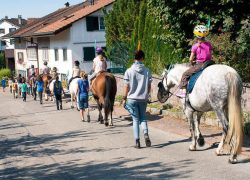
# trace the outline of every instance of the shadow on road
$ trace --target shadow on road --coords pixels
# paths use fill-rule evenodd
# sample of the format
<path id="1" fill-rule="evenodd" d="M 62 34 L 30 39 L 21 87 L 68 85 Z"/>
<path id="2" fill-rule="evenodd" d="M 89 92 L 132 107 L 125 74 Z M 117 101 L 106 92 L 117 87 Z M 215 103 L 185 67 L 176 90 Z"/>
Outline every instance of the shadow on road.
<path id="1" fill-rule="evenodd" d="M 23 136 L 17 139 L 16 138 L 1 140 L 0 143 L 0 158 L 1 162 L 4 162 L 5 169 L 0 169 L 0 179 L 49 179 L 82 179 L 86 178 L 97 179 L 139 179 L 143 176 L 143 179 L 178 178 L 185 178 L 189 177 L 189 171 L 182 171 L 183 167 L 188 167 L 190 163 L 195 163 L 189 159 L 166 164 L 159 162 L 154 162 L 146 163 L 142 160 L 146 158 L 129 159 L 121 156 L 119 159 L 110 158 L 110 161 L 106 162 L 98 161 L 98 160 L 86 162 L 84 164 L 78 163 L 83 159 L 76 159 L 69 161 L 63 161 L 60 163 L 54 161 L 53 156 L 73 155 L 75 154 L 82 153 L 84 158 L 84 153 L 101 153 L 113 150 L 119 150 L 121 147 L 113 148 L 94 148 L 81 146 L 79 147 L 70 146 L 70 143 L 74 143 L 77 141 L 92 141 L 101 136 L 109 136 L 110 132 L 111 134 L 122 133 L 120 130 L 112 129 L 112 133 L 109 129 L 103 129 L 96 132 L 89 132 L 82 130 L 69 132 L 59 135 L 47 134 L 35 137 L 29 136 Z M 52 163 L 46 163 L 42 161 L 38 161 L 31 165 L 27 165 L 21 162 L 17 162 L 23 157 L 27 158 L 35 158 L 42 159 L 48 157 L 52 159 Z M 21 167 L 16 166 L 11 163 L 10 159 L 14 159 L 16 163 L 23 164 Z M 177 141 L 172 141 L 167 144 L 156 145 L 155 147 L 165 146 L 169 144 L 177 143 Z M 143 161 L 140 165 L 130 165 L 137 161 Z M 180 142 L 184 142 L 188 140 L 178 141 Z M 123 148 L 132 148 L 130 147 L 122 147 Z"/>

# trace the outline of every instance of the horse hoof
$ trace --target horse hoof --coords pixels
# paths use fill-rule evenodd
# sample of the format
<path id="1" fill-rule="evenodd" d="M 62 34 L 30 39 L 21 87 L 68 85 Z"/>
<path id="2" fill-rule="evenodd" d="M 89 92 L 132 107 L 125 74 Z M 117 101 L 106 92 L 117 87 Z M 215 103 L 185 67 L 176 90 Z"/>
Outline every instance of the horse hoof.
<path id="1" fill-rule="evenodd" d="M 228 163 L 231 164 L 236 164 L 238 162 L 236 158 L 230 159 L 232 158 L 229 158 Z"/>
<path id="2" fill-rule="evenodd" d="M 71 106 L 71 109 L 75 108 L 73 107 L 75 106 Z"/>
<path id="3" fill-rule="evenodd" d="M 100 124 L 104 124 L 104 122 L 102 121 L 100 121 Z"/>
<path id="4" fill-rule="evenodd" d="M 200 147 L 203 147 L 205 144 L 204 138 L 202 137 L 201 137 L 197 139 L 197 142 Z"/>
<path id="5" fill-rule="evenodd" d="M 189 147 L 189 151 L 196 151 L 196 148 L 191 145 Z"/>
<path id="6" fill-rule="evenodd" d="M 107 127 L 109 125 L 106 121 L 105 126 Z"/>

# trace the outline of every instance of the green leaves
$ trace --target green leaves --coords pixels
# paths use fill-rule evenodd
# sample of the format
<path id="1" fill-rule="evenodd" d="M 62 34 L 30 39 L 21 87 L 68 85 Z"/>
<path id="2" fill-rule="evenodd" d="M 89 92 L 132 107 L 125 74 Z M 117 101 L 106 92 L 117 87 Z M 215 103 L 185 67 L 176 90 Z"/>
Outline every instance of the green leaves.
<path id="1" fill-rule="evenodd" d="M 193 38 L 193 29 L 195 25 L 202 24 L 210 26 L 210 35 L 211 40 L 214 45 L 214 56 L 218 61 L 220 60 L 238 69 L 242 76 L 246 76 L 244 72 L 250 63 L 249 57 L 250 43 L 250 27 L 249 23 L 250 15 L 249 16 L 250 2 L 243 0 L 197 0 L 193 1 L 185 0 L 134 0 L 118 0 L 114 2 L 113 10 L 105 17 L 105 21 L 107 30 L 106 35 L 108 48 L 113 49 L 120 49 L 116 55 L 121 57 L 115 59 L 127 58 L 123 63 L 127 64 L 133 57 L 133 53 L 136 48 L 139 40 L 141 41 L 142 47 L 146 54 L 147 64 L 153 72 L 158 72 L 161 66 L 164 62 L 173 63 L 187 60 L 190 54 L 190 50 L 192 43 L 190 43 Z M 121 49 L 117 44 L 123 44 Z M 159 65 L 156 68 L 155 64 Z"/>

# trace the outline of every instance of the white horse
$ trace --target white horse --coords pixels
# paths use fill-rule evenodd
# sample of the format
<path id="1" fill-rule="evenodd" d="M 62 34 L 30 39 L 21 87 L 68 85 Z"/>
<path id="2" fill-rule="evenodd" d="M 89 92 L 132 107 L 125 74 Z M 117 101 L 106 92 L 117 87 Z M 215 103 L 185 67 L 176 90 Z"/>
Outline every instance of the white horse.
<path id="1" fill-rule="evenodd" d="M 49 85 L 50 95 L 51 93 L 50 98 L 50 100 L 54 102 L 55 102 L 55 98 L 53 94 L 54 90 L 54 84 L 56 80 L 52 80 Z M 48 100 L 48 94 L 44 94 L 46 95 L 45 96 L 47 95 L 46 99 L 47 98 Z"/>
<path id="2" fill-rule="evenodd" d="M 71 99 L 71 108 L 75 108 L 74 107 L 73 101 L 75 100 L 75 105 L 77 108 L 77 110 L 80 110 L 78 102 L 79 102 L 78 89 L 78 80 L 82 78 L 76 78 L 72 80 L 69 86 L 69 88 Z M 90 122 L 89 107 L 87 110 L 87 122 Z"/>
<path id="3" fill-rule="evenodd" d="M 79 106 L 78 103 L 79 99 L 77 90 L 78 88 L 78 80 L 82 78 L 76 78 L 72 80 L 69 86 L 69 89 L 71 97 L 71 108 L 74 108 L 73 102 L 74 102 L 75 99 L 75 104 L 78 110 L 79 110 Z"/>
<path id="4" fill-rule="evenodd" d="M 229 163 L 236 163 L 237 161 L 236 157 L 241 151 L 243 136 L 243 130 L 241 108 L 241 102 L 242 82 L 238 73 L 231 67 L 224 65 L 212 65 L 205 69 L 197 80 L 192 92 L 187 97 L 182 99 L 183 107 L 184 112 L 189 122 L 192 139 L 192 142 L 189 148 L 192 151 L 196 150 L 196 143 L 200 146 L 204 146 L 204 139 L 199 129 L 200 120 L 203 113 L 209 111 L 215 111 L 223 126 L 223 132 L 222 139 L 216 151 L 216 155 L 230 154 Z M 169 98 L 170 90 L 175 86 L 179 86 L 182 75 L 190 66 L 186 64 L 176 64 L 169 70 L 165 70 L 163 74 L 163 80 L 158 85 L 159 88 L 158 93 L 158 100 L 163 103 Z M 193 118 L 194 112 L 198 112 L 196 118 Z"/>

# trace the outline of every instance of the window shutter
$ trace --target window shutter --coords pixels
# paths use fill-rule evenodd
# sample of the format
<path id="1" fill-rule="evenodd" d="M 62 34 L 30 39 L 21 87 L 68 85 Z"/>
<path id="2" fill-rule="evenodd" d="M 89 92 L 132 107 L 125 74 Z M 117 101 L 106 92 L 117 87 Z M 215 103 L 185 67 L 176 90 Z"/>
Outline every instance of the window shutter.
<path id="1" fill-rule="evenodd" d="M 87 31 L 90 31 L 99 30 L 99 28 L 98 17 L 88 16 L 87 18 L 86 16 L 86 21 Z"/>
<path id="2" fill-rule="evenodd" d="M 84 61 L 92 61 L 95 57 L 95 48 L 93 47 L 84 47 L 83 50 L 84 57 Z"/>

